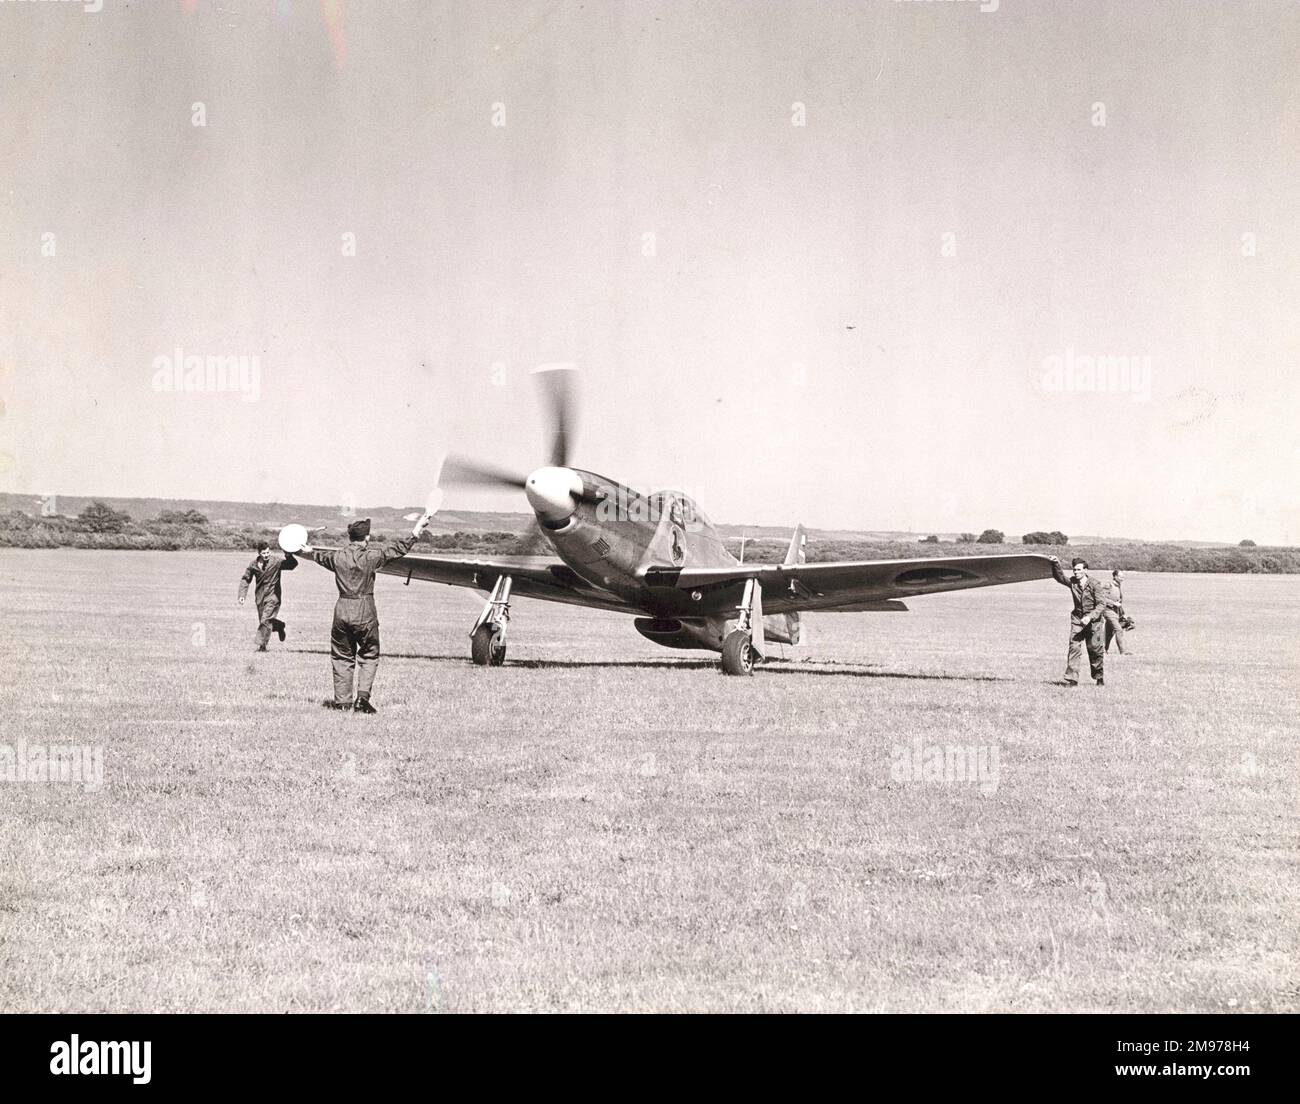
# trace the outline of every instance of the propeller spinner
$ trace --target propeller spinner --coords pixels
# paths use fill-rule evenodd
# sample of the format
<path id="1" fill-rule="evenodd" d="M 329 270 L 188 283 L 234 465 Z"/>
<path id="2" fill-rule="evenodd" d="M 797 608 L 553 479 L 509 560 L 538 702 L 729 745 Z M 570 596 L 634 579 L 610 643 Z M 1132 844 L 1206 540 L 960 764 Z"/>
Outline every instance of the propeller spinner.
<path id="1" fill-rule="evenodd" d="M 582 478 L 570 468 L 548 466 L 536 470 L 527 477 L 525 492 L 531 507 L 542 521 L 553 523 L 563 522 L 571 515 L 583 493 Z"/>

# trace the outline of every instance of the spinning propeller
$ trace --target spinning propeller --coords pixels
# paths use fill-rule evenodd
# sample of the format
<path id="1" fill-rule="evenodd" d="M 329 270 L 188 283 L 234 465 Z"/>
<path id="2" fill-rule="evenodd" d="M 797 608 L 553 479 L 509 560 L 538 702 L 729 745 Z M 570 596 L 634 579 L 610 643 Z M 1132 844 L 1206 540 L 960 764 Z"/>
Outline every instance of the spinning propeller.
<path id="1" fill-rule="evenodd" d="M 512 470 L 459 455 L 450 455 L 444 460 L 438 479 L 439 486 L 523 490 L 537 518 L 523 539 L 531 545 L 538 534 L 538 523 L 560 526 L 572 513 L 585 494 L 582 478 L 568 466 L 569 451 L 576 424 L 576 371 L 569 364 L 541 366 L 533 374 L 542 392 L 544 405 L 549 414 L 551 430 L 549 464 L 525 475 Z"/>

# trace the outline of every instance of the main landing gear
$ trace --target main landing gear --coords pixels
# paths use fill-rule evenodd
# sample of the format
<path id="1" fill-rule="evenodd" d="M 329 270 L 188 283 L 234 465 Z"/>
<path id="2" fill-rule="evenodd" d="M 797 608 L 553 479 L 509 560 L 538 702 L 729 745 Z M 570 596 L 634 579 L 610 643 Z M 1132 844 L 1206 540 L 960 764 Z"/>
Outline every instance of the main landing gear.
<path id="1" fill-rule="evenodd" d="M 761 599 L 761 584 L 751 578 L 746 583 L 741 603 L 737 608 L 739 612 L 736 627 L 723 639 L 722 656 L 722 671 L 728 675 L 752 675 L 755 664 L 763 658 L 763 619 Z"/>
<path id="2" fill-rule="evenodd" d="M 497 580 L 470 634 L 471 644 L 471 657 L 474 664 L 480 666 L 502 666 L 506 656 L 506 629 L 509 619 L 509 603 L 512 581 L 510 576 L 502 575 Z"/>

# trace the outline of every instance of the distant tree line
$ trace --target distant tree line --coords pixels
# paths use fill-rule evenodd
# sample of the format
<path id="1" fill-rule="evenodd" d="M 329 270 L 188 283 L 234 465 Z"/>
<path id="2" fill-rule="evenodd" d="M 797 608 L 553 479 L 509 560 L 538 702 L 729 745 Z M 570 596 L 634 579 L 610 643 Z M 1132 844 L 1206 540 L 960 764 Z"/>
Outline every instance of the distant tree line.
<path id="1" fill-rule="evenodd" d="M 100 501 L 91 502 L 75 517 L 37 517 L 15 510 L 0 515 L 0 547 L 165 550 L 231 550 L 252 551 L 260 539 L 275 545 L 277 530 L 268 527 L 215 525 L 203 514 L 195 509 L 160 511 L 155 518 L 139 520 Z M 451 533 L 423 533 L 419 548 L 459 553 L 521 554 L 529 551 L 519 534 L 502 531 L 459 531 Z M 347 540 L 345 524 L 312 533 L 313 542 L 324 546 L 345 544 Z M 403 535 L 410 530 L 390 532 L 376 531 L 373 538 Z"/>
<path id="2" fill-rule="evenodd" d="M 1239 547 L 1192 548 L 1178 545 L 1143 543 L 1104 544 L 1072 545 L 1070 550 L 1086 559 L 1095 572 L 1107 572 L 1113 568 L 1136 571 L 1265 574 L 1300 574 L 1300 548 L 1280 547 L 1243 548 Z M 810 562 L 840 560 L 933 558 L 975 554 L 1006 554 L 1009 547 L 971 538 L 969 548 L 955 549 L 952 543 L 924 540 L 919 542 L 887 541 L 809 540 L 805 551 Z M 785 541 L 748 541 L 744 558 L 757 562 L 780 562 L 785 552 Z M 1055 554 L 1060 545 L 1025 546 L 1022 551 Z M 739 541 L 727 541 L 728 550 L 738 554 Z"/>
<path id="3" fill-rule="evenodd" d="M 197 510 L 163 510 L 154 518 L 138 520 L 99 501 L 92 502 L 75 517 L 34 517 L 16 510 L 0 515 L 0 547 L 168 550 L 218 550 L 251 552 L 259 539 L 275 543 L 276 530 L 264 527 L 217 525 Z M 1138 571 L 1289 574 L 1300 573 L 1300 548 L 1258 546 L 1251 540 L 1234 547 L 1194 548 L 1165 544 L 1098 544 L 1071 547 L 1097 570 L 1121 569 Z M 952 545 L 931 534 L 919 542 L 809 540 L 806 551 L 809 561 L 927 558 L 952 555 Z M 463 531 L 432 533 L 425 531 L 417 550 L 464 555 L 516 555 L 548 551 L 516 533 L 501 531 Z M 956 543 L 978 546 L 961 552 L 1005 553 L 1004 533 L 990 528 L 979 535 L 962 533 Z M 779 562 L 785 553 L 787 540 L 750 540 L 745 546 L 746 561 Z M 1068 542 L 1065 533 L 1033 532 L 1024 536 L 1026 550 L 1058 548 Z M 345 524 L 312 534 L 313 543 L 323 546 L 339 546 L 347 541 Z M 739 539 L 725 542 L 734 555 L 740 552 Z M 400 531 L 374 533 L 376 539 L 405 534 Z"/>
<path id="4" fill-rule="evenodd" d="M 985 530 L 979 535 L 969 532 L 960 533 L 955 540 L 957 544 L 1002 544 L 1005 540 L 1005 535 L 1002 531 L 990 528 Z M 937 536 L 933 535 L 924 538 L 924 543 L 941 543 Z"/>

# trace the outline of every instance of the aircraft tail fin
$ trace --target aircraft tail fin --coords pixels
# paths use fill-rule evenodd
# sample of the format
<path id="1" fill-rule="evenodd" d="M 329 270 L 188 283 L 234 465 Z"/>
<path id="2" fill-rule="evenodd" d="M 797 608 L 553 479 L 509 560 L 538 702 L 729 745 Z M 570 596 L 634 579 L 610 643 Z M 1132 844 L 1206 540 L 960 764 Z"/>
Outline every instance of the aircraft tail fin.
<path id="1" fill-rule="evenodd" d="M 767 616 L 764 625 L 766 639 L 793 645 L 807 642 L 807 637 L 802 628 L 798 611 Z M 802 524 L 798 524 L 793 533 L 783 563 L 787 565 L 804 563 L 806 558 L 805 550 L 806 533 Z"/>
<path id="2" fill-rule="evenodd" d="M 787 565 L 805 562 L 805 555 L 806 533 L 801 523 L 795 527 L 786 555 L 782 563 Z"/>

